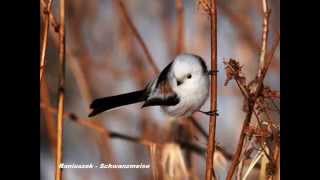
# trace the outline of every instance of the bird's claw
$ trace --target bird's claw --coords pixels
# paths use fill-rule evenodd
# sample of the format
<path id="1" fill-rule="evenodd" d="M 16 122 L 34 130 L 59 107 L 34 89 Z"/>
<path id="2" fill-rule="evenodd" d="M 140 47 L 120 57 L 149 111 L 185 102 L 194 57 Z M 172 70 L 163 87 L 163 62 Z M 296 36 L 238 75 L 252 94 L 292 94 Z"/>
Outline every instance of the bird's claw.
<path id="1" fill-rule="evenodd" d="M 219 116 L 219 113 L 216 111 L 208 111 L 206 112 L 202 111 L 198 111 L 205 114 L 209 116 Z"/>
<path id="2" fill-rule="evenodd" d="M 220 71 L 216 70 L 209 70 L 208 73 L 208 75 L 218 75 L 216 74 Z"/>

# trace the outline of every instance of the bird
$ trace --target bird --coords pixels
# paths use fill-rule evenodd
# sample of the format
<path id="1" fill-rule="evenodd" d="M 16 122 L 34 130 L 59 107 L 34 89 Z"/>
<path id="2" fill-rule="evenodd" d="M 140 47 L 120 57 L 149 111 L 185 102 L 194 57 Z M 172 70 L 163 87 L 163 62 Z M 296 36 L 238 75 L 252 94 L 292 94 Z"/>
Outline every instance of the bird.
<path id="1" fill-rule="evenodd" d="M 195 54 L 189 53 L 183 53 L 176 56 L 173 61 L 166 66 L 160 73 L 158 77 L 148 83 L 143 89 L 123 94 L 95 99 L 90 106 L 92 110 L 87 117 L 93 117 L 103 112 L 115 109 L 127 105 L 143 102 L 142 108 L 153 106 L 159 106 L 165 113 L 171 117 L 185 117 L 190 116 L 195 112 L 200 112 L 210 116 L 217 115 L 219 114 L 217 112 L 209 111 L 201 111 L 200 109 L 207 99 L 209 95 L 210 83 L 210 75 L 216 75 L 217 70 L 208 70 L 205 62 L 203 58 Z"/>

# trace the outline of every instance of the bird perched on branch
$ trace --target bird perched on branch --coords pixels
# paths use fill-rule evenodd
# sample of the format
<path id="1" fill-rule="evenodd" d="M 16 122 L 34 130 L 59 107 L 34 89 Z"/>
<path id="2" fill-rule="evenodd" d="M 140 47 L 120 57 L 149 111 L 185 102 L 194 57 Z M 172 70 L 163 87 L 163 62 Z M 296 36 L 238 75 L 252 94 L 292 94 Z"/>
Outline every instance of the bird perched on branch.
<path id="1" fill-rule="evenodd" d="M 95 99 L 90 106 L 92 112 L 88 115 L 91 117 L 108 110 L 123 106 L 140 102 L 144 102 L 142 108 L 150 106 L 160 106 L 165 113 L 172 117 L 176 117 L 189 116 L 198 111 L 208 115 L 217 115 L 217 113 L 211 111 L 205 112 L 200 110 L 201 107 L 205 102 L 209 94 L 209 76 L 214 75 L 218 71 L 214 70 L 209 71 L 204 61 L 200 56 L 192 54 L 185 53 L 180 55 L 179 55 L 169 64 L 163 69 L 158 77 L 152 81 L 148 83 L 144 89 L 124 94 L 123 94 Z"/>

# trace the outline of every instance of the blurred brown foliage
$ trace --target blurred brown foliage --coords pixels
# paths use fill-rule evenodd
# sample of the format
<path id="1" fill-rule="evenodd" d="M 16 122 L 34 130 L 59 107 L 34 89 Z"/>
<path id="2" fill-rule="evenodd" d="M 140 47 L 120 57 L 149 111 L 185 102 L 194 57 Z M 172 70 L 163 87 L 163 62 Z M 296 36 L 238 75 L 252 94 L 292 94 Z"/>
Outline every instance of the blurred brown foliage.
<path id="1" fill-rule="evenodd" d="M 94 98 L 112 95 L 142 88 L 149 81 L 155 78 L 156 74 L 180 52 L 192 52 L 204 57 L 210 65 L 210 29 L 207 0 L 180 0 L 146 1 L 113 0 L 101 1 L 71 0 L 66 2 L 66 60 L 64 118 L 63 163 L 151 164 L 151 169 L 63 169 L 63 179 L 204 179 L 208 133 L 208 117 L 196 113 L 192 118 L 176 120 L 166 117 L 157 107 L 141 110 L 139 105 L 133 105 L 103 114 L 94 119 L 87 119 L 89 104 Z M 219 0 L 218 5 L 218 84 L 218 108 L 216 146 L 214 165 L 217 179 L 226 179 L 241 132 L 241 127 L 249 110 L 250 98 L 255 91 L 255 86 L 259 84 L 257 72 L 266 71 L 260 94 L 256 98 L 249 124 L 243 130 L 245 138 L 234 175 L 235 179 L 279 179 L 280 140 L 280 101 L 279 68 L 280 64 L 279 33 L 279 1 L 273 0 L 267 1 L 271 10 L 266 53 L 267 69 L 260 69 L 260 56 L 264 16 L 261 1 Z M 41 171 L 42 179 L 54 179 L 54 164 L 56 145 L 56 125 L 59 71 L 59 31 L 60 27 L 59 10 L 59 1 L 52 1 L 52 6 L 45 0 L 41 0 L 41 70 L 40 74 L 41 84 L 41 133 Z M 202 109 L 210 108 L 209 99 Z"/>

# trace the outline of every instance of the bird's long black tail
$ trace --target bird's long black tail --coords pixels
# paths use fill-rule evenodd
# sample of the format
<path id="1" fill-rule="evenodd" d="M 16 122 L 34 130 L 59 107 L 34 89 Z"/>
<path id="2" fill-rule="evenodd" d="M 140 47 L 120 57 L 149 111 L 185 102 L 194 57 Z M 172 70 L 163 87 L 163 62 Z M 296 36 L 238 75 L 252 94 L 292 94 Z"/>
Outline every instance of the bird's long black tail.
<path id="1" fill-rule="evenodd" d="M 140 102 L 145 100 L 146 98 L 146 90 L 144 89 L 145 90 L 135 91 L 130 93 L 122 94 L 114 96 L 107 97 L 101 98 L 96 99 L 91 103 L 90 108 L 93 109 L 91 113 L 87 116 L 91 117 L 96 115 L 102 112 L 118 107 L 131 104 Z"/>

